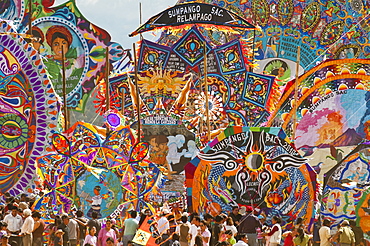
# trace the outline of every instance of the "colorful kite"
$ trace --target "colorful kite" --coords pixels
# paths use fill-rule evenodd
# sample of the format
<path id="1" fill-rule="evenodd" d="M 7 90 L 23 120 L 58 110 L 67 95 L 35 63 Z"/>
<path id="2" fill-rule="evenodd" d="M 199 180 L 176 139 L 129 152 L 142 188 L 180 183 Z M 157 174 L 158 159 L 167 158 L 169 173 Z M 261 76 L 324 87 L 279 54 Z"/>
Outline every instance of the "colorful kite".
<path id="1" fill-rule="evenodd" d="M 197 212 L 207 212 L 213 214 L 218 214 L 223 211 L 230 211 L 233 206 L 249 205 L 263 210 L 268 217 L 279 214 L 284 220 L 284 228 L 288 228 L 296 218 L 303 217 L 310 221 L 314 214 L 314 206 L 317 201 L 317 195 L 316 174 L 294 148 L 281 128 L 252 128 L 235 126 L 228 128 L 212 141 L 185 167 L 188 201 L 190 209 Z"/>
<path id="2" fill-rule="evenodd" d="M 31 192 L 38 187 L 35 169 L 36 158 L 46 153 L 51 148 L 48 148 L 52 133 L 55 132 L 57 125 L 58 108 L 57 99 L 52 86 L 49 80 L 44 66 L 38 53 L 28 44 L 5 22 L 0 22 L 0 33 L 8 33 L 6 34 L 0 34 L 0 58 L 1 62 L 0 71 L 0 178 L 0 193 L 9 192 L 11 195 L 15 196 L 26 191 Z"/>

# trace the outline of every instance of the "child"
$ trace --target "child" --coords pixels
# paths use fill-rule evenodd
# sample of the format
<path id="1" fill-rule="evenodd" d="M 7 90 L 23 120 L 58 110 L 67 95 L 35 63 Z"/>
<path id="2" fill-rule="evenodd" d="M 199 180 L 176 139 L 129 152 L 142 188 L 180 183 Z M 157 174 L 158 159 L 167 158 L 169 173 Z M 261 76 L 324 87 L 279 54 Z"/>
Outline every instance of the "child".
<path id="1" fill-rule="evenodd" d="M 59 229 L 55 232 L 54 245 L 55 246 L 62 246 L 63 244 L 63 237 L 62 237 L 64 233 L 63 230 Z"/>

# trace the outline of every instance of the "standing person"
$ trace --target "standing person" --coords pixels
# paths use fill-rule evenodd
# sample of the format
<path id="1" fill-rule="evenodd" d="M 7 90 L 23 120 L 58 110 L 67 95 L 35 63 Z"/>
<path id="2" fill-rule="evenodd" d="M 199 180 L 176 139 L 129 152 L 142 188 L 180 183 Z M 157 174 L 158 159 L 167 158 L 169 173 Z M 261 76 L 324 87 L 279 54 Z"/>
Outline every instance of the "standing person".
<path id="1" fill-rule="evenodd" d="M 69 239 L 69 245 L 72 246 L 77 246 L 78 242 L 79 237 L 80 239 L 79 232 L 79 228 L 78 224 L 74 219 L 70 218 L 69 217 L 66 213 L 62 217 L 63 223 L 68 227 Z"/>
<path id="2" fill-rule="evenodd" d="M 330 220 L 328 219 L 324 219 L 322 225 L 323 226 L 319 229 L 320 245 L 321 246 L 330 246 L 331 244 L 330 240 L 331 236 L 330 229 Z"/>
<path id="3" fill-rule="evenodd" d="M 88 220 L 84 217 L 84 215 L 83 211 L 79 210 L 76 213 L 77 218 L 74 220 L 78 223 L 79 229 L 79 243 L 80 245 L 84 245 L 84 241 L 87 231 L 87 224 Z"/>
<path id="4" fill-rule="evenodd" d="M 198 216 L 194 216 L 191 222 L 190 230 L 189 232 L 191 236 L 190 245 L 190 246 L 194 246 L 195 242 L 195 238 L 198 234 L 200 229 L 199 227 L 200 221 L 200 217 Z"/>
<path id="5" fill-rule="evenodd" d="M 18 246 L 20 246 L 22 241 L 20 237 L 19 236 L 21 229 L 23 221 L 21 216 L 18 213 L 18 208 L 15 206 L 11 206 L 13 207 L 9 207 L 11 211 L 11 213 L 7 214 L 4 218 L 4 222 L 7 223 L 7 231 L 9 236 L 10 236 L 9 240 L 12 245 L 12 243 L 13 241 L 17 243 Z"/>
<path id="6" fill-rule="evenodd" d="M 96 228 L 96 232 L 95 235 L 98 236 L 101 229 L 101 225 L 97 218 L 98 218 L 98 216 L 97 211 L 96 213 L 95 211 L 91 213 L 91 217 L 92 217 L 88 222 L 87 227 L 88 225 L 88 228 L 94 227 Z"/>
<path id="7" fill-rule="evenodd" d="M 241 218 L 242 218 L 242 216 L 239 212 L 239 208 L 240 207 L 237 206 L 233 207 L 231 213 L 230 212 L 229 216 L 232 220 L 234 225 L 238 226 Z"/>
<path id="8" fill-rule="evenodd" d="M 136 220 L 137 214 L 137 212 L 136 211 L 132 211 L 128 214 L 130 214 L 130 218 L 126 219 L 122 228 L 122 234 L 123 232 L 122 240 L 123 246 L 127 246 L 129 241 L 132 241 L 136 233 L 136 231 L 138 227 L 139 222 Z"/>
<path id="9" fill-rule="evenodd" d="M 355 220 L 350 220 L 349 223 L 352 230 L 354 232 L 356 244 L 355 242 L 355 246 L 364 245 L 364 234 L 361 228 L 362 227 L 357 226 Z"/>
<path id="10" fill-rule="evenodd" d="M 269 242 L 269 246 L 278 246 L 281 242 L 282 230 L 280 225 L 281 221 L 280 217 L 274 216 L 273 215 L 272 222 L 273 225 L 270 232 L 266 234 L 268 235 L 266 236 L 270 236 Z"/>
<path id="11" fill-rule="evenodd" d="M 117 236 L 115 232 L 112 228 L 112 223 L 110 219 L 109 218 L 106 222 L 105 227 L 100 230 L 98 237 L 97 245 L 100 246 L 105 246 L 107 245 L 106 240 L 110 237 L 114 239 L 114 244 L 116 244 L 117 238 Z"/>
<path id="12" fill-rule="evenodd" d="M 11 246 L 9 243 L 9 236 L 6 234 L 0 232 L 0 240 L 1 246 Z"/>
<path id="13" fill-rule="evenodd" d="M 184 215 L 181 218 L 182 225 L 181 223 L 179 227 L 179 232 L 180 236 L 179 241 L 181 246 L 187 246 L 189 245 L 188 241 L 189 243 L 190 233 L 189 235 L 190 227 L 188 223 L 188 217 Z"/>
<path id="14" fill-rule="evenodd" d="M 248 245 L 251 246 L 256 246 L 258 245 L 257 238 L 257 228 L 262 228 L 262 225 L 260 221 L 256 215 L 254 215 L 253 211 L 253 207 L 247 205 L 246 210 L 246 215 L 241 218 L 240 221 L 238 232 L 241 233 L 246 233 L 248 238 Z"/>
<path id="15" fill-rule="evenodd" d="M 250 245 L 248 243 L 248 236 L 244 233 L 240 233 L 239 235 L 238 233 L 236 240 L 237 238 L 237 243 L 233 245 L 236 246 L 246 246 Z"/>
<path id="16" fill-rule="evenodd" d="M 238 232 L 236 226 L 235 226 L 231 217 L 228 217 L 226 220 L 224 228 L 226 232 L 226 230 L 231 230 L 233 234 L 233 236 L 236 236 L 237 232 Z"/>
<path id="17" fill-rule="evenodd" d="M 61 219 L 60 217 L 60 224 L 58 224 L 57 229 L 57 230 L 61 229 L 63 233 L 61 234 L 63 239 L 62 241 L 63 245 L 64 246 L 70 246 L 69 243 L 69 230 L 68 226 L 64 223 L 63 217 L 63 215 Z M 54 246 L 56 246 L 55 244 Z M 68 215 L 67 216 L 68 218 Z"/>
<path id="18" fill-rule="evenodd" d="M 24 219 L 25 217 L 23 224 L 21 228 L 21 234 L 19 235 L 23 236 L 22 240 L 23 244 L 23 246 L 32 246 L 32 242 L 33 242 L 32 238 L 32 234 L 34 227 L 34 221 L 31 216 L 31 212 L 32 213 L 30 209 L 26 209 L 23 211 Z"/>
<path id="19" fill-rule="evenodd" d="M 345 220 L 341 223 L 341 226 L 338 231 L 336 235 L 340 238 L 339 239 L 340 246 L 355 246 L 355 237 L 354 233 L 349 225 L 349 221 Z"/>
<path id="20" fill-rule="evenodd" d="M 166 241 L 168 239 L 169 235 L 168 236 L 168 231 L 170 228 L 169 222 L 167 218 L 167 216 L 169 213 L 170 212 L 166 209 L 164 209 L 161 215 L 161 217 L 157 222 L 157 228 L 162 239 L 162 242 Z M 169 244 L 167 242 L 163 244 L 166 246 Z"/>
<path id="21" fill-rule="evenodd" d="M 236 244 L 236 239 L 235 239 L 232 231 L 230 230 L 226 230 L 224 234 L 225 234 L 225 241 L 226 241 L 232 245 Z"/>
<path id="22" fill-rule="evenodd" d="M 294 242 L 294 246 L 311 246 L 310 237 L 305 233 L 303 228 L 299 228 L 298 227 L 296 236 L 293 241 Z"/>
<path id="23" fill-rule="evenodd" d="M 54 244 L 54 246 L 63 246 L 64 244 L 63 239 L 64 231 L 62 229 L 58 229 L 55 233 Z"/>
<path id="24" fill-rule="evenodd" d="M 88 244 L 93 246 L 97 246 L 97 237 L 95 236 L 96 230 L 96 228 L 94 227 L 90 227 L 89 230 L 88 236 L 87 234 L 84 240 L 84 244 L 82 245 L 84 245 Z"/>
<path id="25" fill-rule="evenodd" d="M 219 242 L 221 236 L 222 226 L 222 222 L 223 218 L 219 215 L 218 214 L 215 218 L 215 222 L 212 226 L 211 234 L 211 238 L 210 245 L 212 245 L 212 246 Z"/>
<path id="26" fill-rule="evenodd" d="M 35 246 L 43 246 L 43 235 L 45 228 L 45 222 L 41 219 L 41 215 L 39 212 L 35 211 L 32 215 L 32 217 L 34 221 L 34 228 L 32 234 L 33 238 L 33 242 L 32 245 Z"/>
<path id="27" fill-rule="evenodd" d="M 201 221 L 199 224 L 200 229 L 199 233 L 202 238 L 203 246 L 209 246 L 209 245 L 211 234 L 212 233 L 208 230 L 207 225 L 205 221 Z"/>

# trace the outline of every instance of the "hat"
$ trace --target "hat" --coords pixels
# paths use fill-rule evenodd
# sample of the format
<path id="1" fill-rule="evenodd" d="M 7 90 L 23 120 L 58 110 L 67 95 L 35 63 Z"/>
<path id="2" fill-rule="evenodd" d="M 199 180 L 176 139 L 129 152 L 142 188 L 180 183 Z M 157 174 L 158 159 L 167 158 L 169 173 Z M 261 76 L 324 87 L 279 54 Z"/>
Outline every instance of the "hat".
<path id="1" fill-rule="evenodd" d="M 246 207 L 244 206 L 242 206 L 239 211 L 240 214 L 244 215 L 246 211 Z"/>
<path id="2" fill-rule="evenodd" d="M 7 235 L 8 234 L 2 231 L 0 233 L 0 239 L 7 238 L 9 238 L 9 236 Z"/>
<path id="3" fill-rule="evenodd" d="M 246 207 L 246 212 L 252 212 L 253 211 L 253 207 L 251 206 L 246 206 L 245 209 Z"/>
<path id="4" fill-rule="evenodd" d="M 342 220 L 344 221 L 341 223 L 341 226 L 348 226 L 349 224 L 350 223 L 346 220 Z"/>
<path id="5" fill-rule="evenodd" d="M 56 234 L 60 233 L 64 234 L 64 231 L 62 229 L 58 229 L 55 233 Z"/>

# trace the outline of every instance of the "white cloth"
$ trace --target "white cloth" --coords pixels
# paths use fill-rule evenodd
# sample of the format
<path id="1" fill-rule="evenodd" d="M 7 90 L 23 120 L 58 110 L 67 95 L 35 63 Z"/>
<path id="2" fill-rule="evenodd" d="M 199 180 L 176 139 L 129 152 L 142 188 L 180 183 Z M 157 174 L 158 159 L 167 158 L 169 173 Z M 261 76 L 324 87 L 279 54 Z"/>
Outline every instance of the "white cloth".
<path id="1" fill-rule="evenodd" d="M 87 235 L 86 236 L 84 241 L 84 245 L 86 244 L 90 244 L 94 246 L 98 245 L 97 244 L 97 238 L 96 236 L 92 236 L 89 234 Z"/>
<path id="2" fill-rule="evenodd" d="M 195 242 L 195 237 L 197 236 L 198 232 L 199 229 L 200 231 L 199 226 L 198 228 L 195 224 L 191 224 L 189 232 L 191 235 L 191 237 L 190 246 L 194 246 Z"/>
<path id="3" fill-rule="evenodd" d="M 3 221 L 7 223 L 7 229 L 12 232 L 20 231 L 22 226 L 23 221 L 21 216 L 18 214 L 15 216 L 14 217 L 11 213 L 5 216 Z"/>
<path id="4" fill-rule="evenodd" d="M 207 229 L 205 231 L 201 233 L 202 238 L 205 239 L 203 238 L 208 238 L 208 242 L 207 243 L 202 240 L 203 244 L 203 246 L 209 246 L 210 239 L 211 235 L 210 231 Z"/>
<path id="5" fill-rule="evenodd" d="M 273 235 L 271 235 L 270 240 L 269 242 L 273 244 L 275 243 L 276 244 L 280 244 L 281 240 L 282 230 L 280 224 L 276 223 L 276 225 L 275 223 L 271 229 L 272 231 L 274 227 L 277 227 L 278 229 L 279 230 L 275 231 Z"/>
<path id="6" fill-rule="evenodd" d="M 330 246 L 331 244 L 331 242 L 329 240 L 331 236 L 330 232 L 330 228 L 326 226 L 322 226 L 319 230 L 320 244 L 320 246 Z"/>
<path id="7" fill-rule="evenodd" d="M 73 219 L 69 219 L 69 222 L 67 226 L 68 228 L 69 235 L 69 239 L 74 240 L 72 239 L 77 239 L 79 227 L 78 223 Z"/>
<path id="8" fill-rule="evenodd" d="M 167 230 L 170 228 L 168 219 L 164 216 L 162 216 L 158 221 L 158 223 L 157 221 L 158 226 L 157 228 L 161 235 L 164 232 L 168 233 L 167 232 Z"/>
<path id="9" fill-rule="evenodd" d="M 234 237 L 238 232 L 237 229 L 234 225 L 229 226 L 231 225 L 225 225 L 224 227 L 226 232 L 226 230 L 231 230 L 233 234 Z"/>
<path id="10" fill-rule="evenodd" d="M 235 244 L 232 246 L 248 246 L 248 244 L 241 240 L 240 240 Z"/>
<path id="11" fill-rule="evenodd" d="M 28 216 L 25 220 L 21 228 L 21 234 L 26 234 L 24 235 L 32 234 L 32 233 L 34 226 L 34 221 L 32 217 L 30 216 Z"/>

